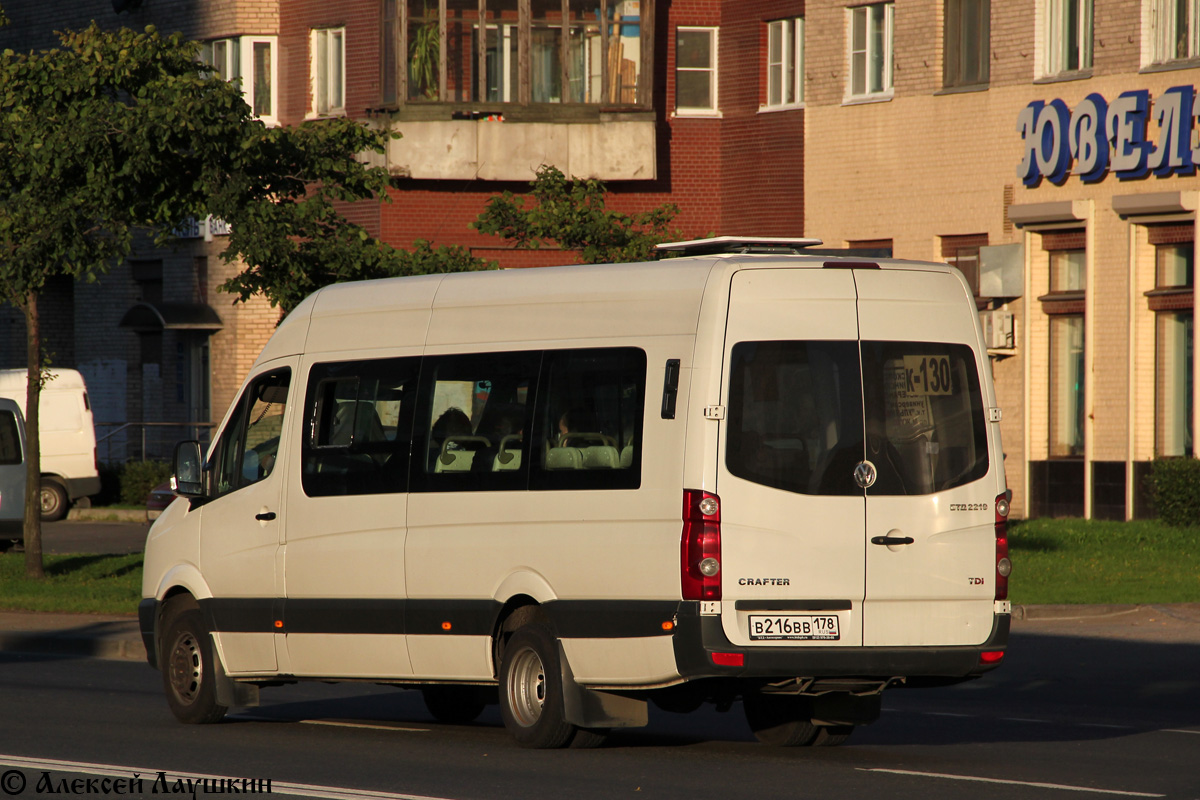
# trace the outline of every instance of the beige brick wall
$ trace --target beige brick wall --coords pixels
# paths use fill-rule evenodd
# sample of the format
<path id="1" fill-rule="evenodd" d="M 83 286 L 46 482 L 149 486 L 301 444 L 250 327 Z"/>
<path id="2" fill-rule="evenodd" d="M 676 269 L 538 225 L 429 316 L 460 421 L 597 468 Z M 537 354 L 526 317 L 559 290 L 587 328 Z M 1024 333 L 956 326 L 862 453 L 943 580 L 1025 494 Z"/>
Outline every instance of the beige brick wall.
<path id="1" fill-rule="evenodd" d="M 1090 460 L 1147 459 L 1153 452 L 1154 408 L 1154 321 L 1142 294 L 1153 283 L 1152 264 L 1140 260 L 1131 284 L 1130 235 L 1139 228 L 1113 213 L 1113 196 L 1200 190 L 1200 177 L 1188 175 L 1120 182 L 1113 174 L 1090 186 L 1071 176 L 1061 187 L 1045 181 L 1035 188 L 1025 188 L 1017 174 L 1023 147 L 1017 128 L 1017 115 L 1030 101 L 1060 98 L 1071 108 L 1093 91 L 1111 100 L 1127 90 L 1146 89 L 1154 99 L 1171 86 L 1200 83 L 1196 70 L 1139 73 L 1141 9 L 1135 0 L 1097 5 L 1094 78 L 1035 84 L 1035 1 L 992 3 L 992 81 L 987 91 L 936 94 L 941 83 L 941 0 L 897 0 L 895 29 L 896 65 L 894 98 L 885 102 L 845 105 L 845 2 L 810 2 L 807 7 L 808 87 L 805 152 L 806 234 L 836 245 L 860 239 L 893 239 L 896 257 L 939 259 L 939 236 L 986 233 L 992 245 L 1025 241 L 1031 292 L 1008 307 L 1017 314 L 1018 355 L 993 362 L 998 399 L 1005 413 L 1002 428 L 1009 484 L 1014 488 L 1016 513 L 1024 513 L 1025 463 L 1046 458 L 1048 435 L 1048 320 L 1036 298 L 1047 290 L 1047 260 L 1036 235 L 1006 227 L 1004 196 L 1008 187 L 1016 204 L 1090 200 L 1093 210 L 1089 264 L 1092 291 L 1088 329 Z M 1134 388 L 1130 388 L 1130 341 L 1135 349 Z M 1157 126 L 1151 121 L 1149 138 L 1157 137 Z"/>

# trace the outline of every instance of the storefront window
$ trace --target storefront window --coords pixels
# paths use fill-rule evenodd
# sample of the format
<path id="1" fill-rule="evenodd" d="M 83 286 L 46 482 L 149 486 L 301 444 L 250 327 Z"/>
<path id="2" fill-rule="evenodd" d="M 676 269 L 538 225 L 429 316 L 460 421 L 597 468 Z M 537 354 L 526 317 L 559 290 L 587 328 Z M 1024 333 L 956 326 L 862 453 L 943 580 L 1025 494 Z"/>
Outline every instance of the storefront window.
<path id="1" fill-rule="evenodd" d="M 1194 282 L 1194 245 L 1192 241 L 1157 243 L 1155 247 L 1156 287 L 1151 302 L 1156 313 L 1156 348 L 1155 371 L 1156 403 L 1156 451 L 1158 456 L 1184 456 L 1193 454 L 1193 428 L 1192 423 L 1194 395 L 1193 342 L 1194 319 L 1192 289 Z M 1169 239 L 1171 230 L 1152 231 L 1152 240 L 1160 235 Z"/>
<path id="2" fill-rule="evenodd" d="M 1050 457 L 1082 456 L 1084 451 L 1085 388 L 1084 381 L 1085 346 L 1083 315 L 1060 315 L 1050 319 Z"/>

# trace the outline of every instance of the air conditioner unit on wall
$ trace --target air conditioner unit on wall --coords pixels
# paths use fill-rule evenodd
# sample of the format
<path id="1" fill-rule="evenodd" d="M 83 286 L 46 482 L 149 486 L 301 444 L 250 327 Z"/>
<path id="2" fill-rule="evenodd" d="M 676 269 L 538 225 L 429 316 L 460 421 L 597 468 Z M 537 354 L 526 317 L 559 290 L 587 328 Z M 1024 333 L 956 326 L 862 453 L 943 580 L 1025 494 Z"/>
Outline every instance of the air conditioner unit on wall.
<path id="1" fill-rule="evenodd" d="M 988 349 L 1003 349 L 1010 350 L 1015 348 L 1015 333 L 1013 312 L 1001 309 L 979 312 L 984 333 L 985 343 Z"/>

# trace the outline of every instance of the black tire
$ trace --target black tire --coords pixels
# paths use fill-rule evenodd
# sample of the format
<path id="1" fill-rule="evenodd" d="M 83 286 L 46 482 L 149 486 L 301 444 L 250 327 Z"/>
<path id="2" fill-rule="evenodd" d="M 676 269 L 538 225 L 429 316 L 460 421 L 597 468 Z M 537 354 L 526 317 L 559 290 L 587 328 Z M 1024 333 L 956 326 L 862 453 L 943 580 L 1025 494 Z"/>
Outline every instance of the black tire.
<path id="1" fill-rule="evenodd" d="M 848 725 L 846 726 L 820 726 L 817 735 L 813 741 L 811 746 L 818 747 L 830 747 L 840 745 L 846 741 L 854 731 L 854 726 Z"/>
<path id="2" fill-rule="evenodd" d="M 211 638 L 204 626 L 200 611 L 196 608 L 168 609 L 164 621 L 159 663 L 162 671 L 164 688 L 169 706 L 176 719 L 188 724 L 208 724 L 220 721 L 229 708 L 216 702 L 215 677 L 216 667 Z"/>
<path id="3" fill-rule="evenodd" d="M 429 713 L 439 722 L 450 724 L 464 724 L 474 721 L 487 706 L 482 694 L 476 687 L 448 686 L 430 686 L 422 689 L 422 696 Z"/>
<path id="4" fill-rule="evenodd" d="M 756 738 L 762 743 L 782 747 L 806 746 L 812 744 L 821 731 L 811 720 L 810 705 L 806 698 L 797 696 L 764 694 L 755 690 L 749 690 L 743 696 L 743 706 L 747 721 Z"/>
<path id="5" fill-rule="evenodd" d="M 50 522 L 57 521 L 66 516 L 69 506 L 69 500 L 65 488 L 55 480 L 43 478 L 40 485 L 40 498 L 41 518 L 42 522 Z"/>
<path id="6" fill-rule="evenodd" d="M 562 748 L 571 741 L 577 730 L 565 717 L 557 641 L 551 630 L 543 624 L 535 623 L 519 628 L 505 646 L 499 672 L 499 695 L 501 716 L 505 726 L 513 735 L 519 745 L 526 748 L 545 749 Z"/>

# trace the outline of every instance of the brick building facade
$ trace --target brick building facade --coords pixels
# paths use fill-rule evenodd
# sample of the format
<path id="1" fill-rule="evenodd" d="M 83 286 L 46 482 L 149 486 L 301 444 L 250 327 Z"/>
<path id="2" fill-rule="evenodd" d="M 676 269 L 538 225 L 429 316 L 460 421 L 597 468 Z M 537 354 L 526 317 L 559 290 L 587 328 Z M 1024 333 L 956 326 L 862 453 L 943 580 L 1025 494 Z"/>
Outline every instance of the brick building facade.
<path id="1" fill-rule="evenodd" d="M 806 232 L 834 245 L 870 239 L 889 243 L 897 257 L 956 261 L 976 284 L 985 325 L 998 332 L 991 358 L 1001 408 L 1007 475 L 1017 515 L 1066 515 L 1124 519 L 1151 513 L 1142 481 L 1154 457 L 1192 455 L 1197 412 L 1192 397 L 1196 369 L 1192 340 L 1196 210 L 1200 198 L 1193 99 L 1200 77 L 1195 5 L 1167 0 L 1005 0 L 906 0 L 874 5 L 827 1 L 807 3 Z M 891 80 L 877 92 L 854 92 L 851 47 L 855 9 L 886 7 Z M 986 70 L 958 58 L 952 54 L 972 49 L 985 55 Z M 986 21 L 983 27 L 968 25 L 974 11 Z"/>
<path id="2" fill-rule="evenodd" d="M 103 26 L 155 24 L 210 43 L 209 57 L 240 65 L 248 100 L 272 124 L 344 114 L 403 134 L 381 160 L 398 180 L 389 205 L 362 204 L 352 212 L 371 232 L 400 247 L 422 237 L 437 245 L 458 244 L 508 267 L 569 261 L 570 254 L 510 250 L 468 225 L 500 190 L 523 191 L 539 163 L 555 164 L 569 175 L 604 179 L 613 208 L 631 213 L 671 201 L 682 209 L 676 224 L 689 237 L 707 234 L 814 235 L 834 247 L 862 247 L 957 264 L 977 288 L 1002 410 L 1007 472 L 1017 514 L 1070 514 L 1122 518 L 1148 513 L 1141 480 L 1154 456 L 1192 455 L 1195 424 L 1192 271 L 1200 181 L 1193 168 L 1200 12 L 1187 0 L 808 0 L 342 0 L 146 0 L 119 16 L 107 0 L 62 4 L 9 0 L 0 44 L 51 45 L 51 30 L 98 20 Z M 58 286 L 52 293 L 52 347 L 96 385 L 98 420 L 180 419 L 202 407 L 188 381 L 207 356 L 211 413 L 218 418 L 276 319 L 263 302 L 237 306 L 212 290 L 221 281 L 220 236 L 184 241 L 171 253 L 141 254 L 91 287 Z M 184 329 L 181 316 L 161 326 L 161 362 L 153 330 L 131 330 L 127 319 L 161 258 L 161 302 L 212 306 L 221 327 Z M 0 361 L 20 364 L 19 319 L 4 316 Z"/>

